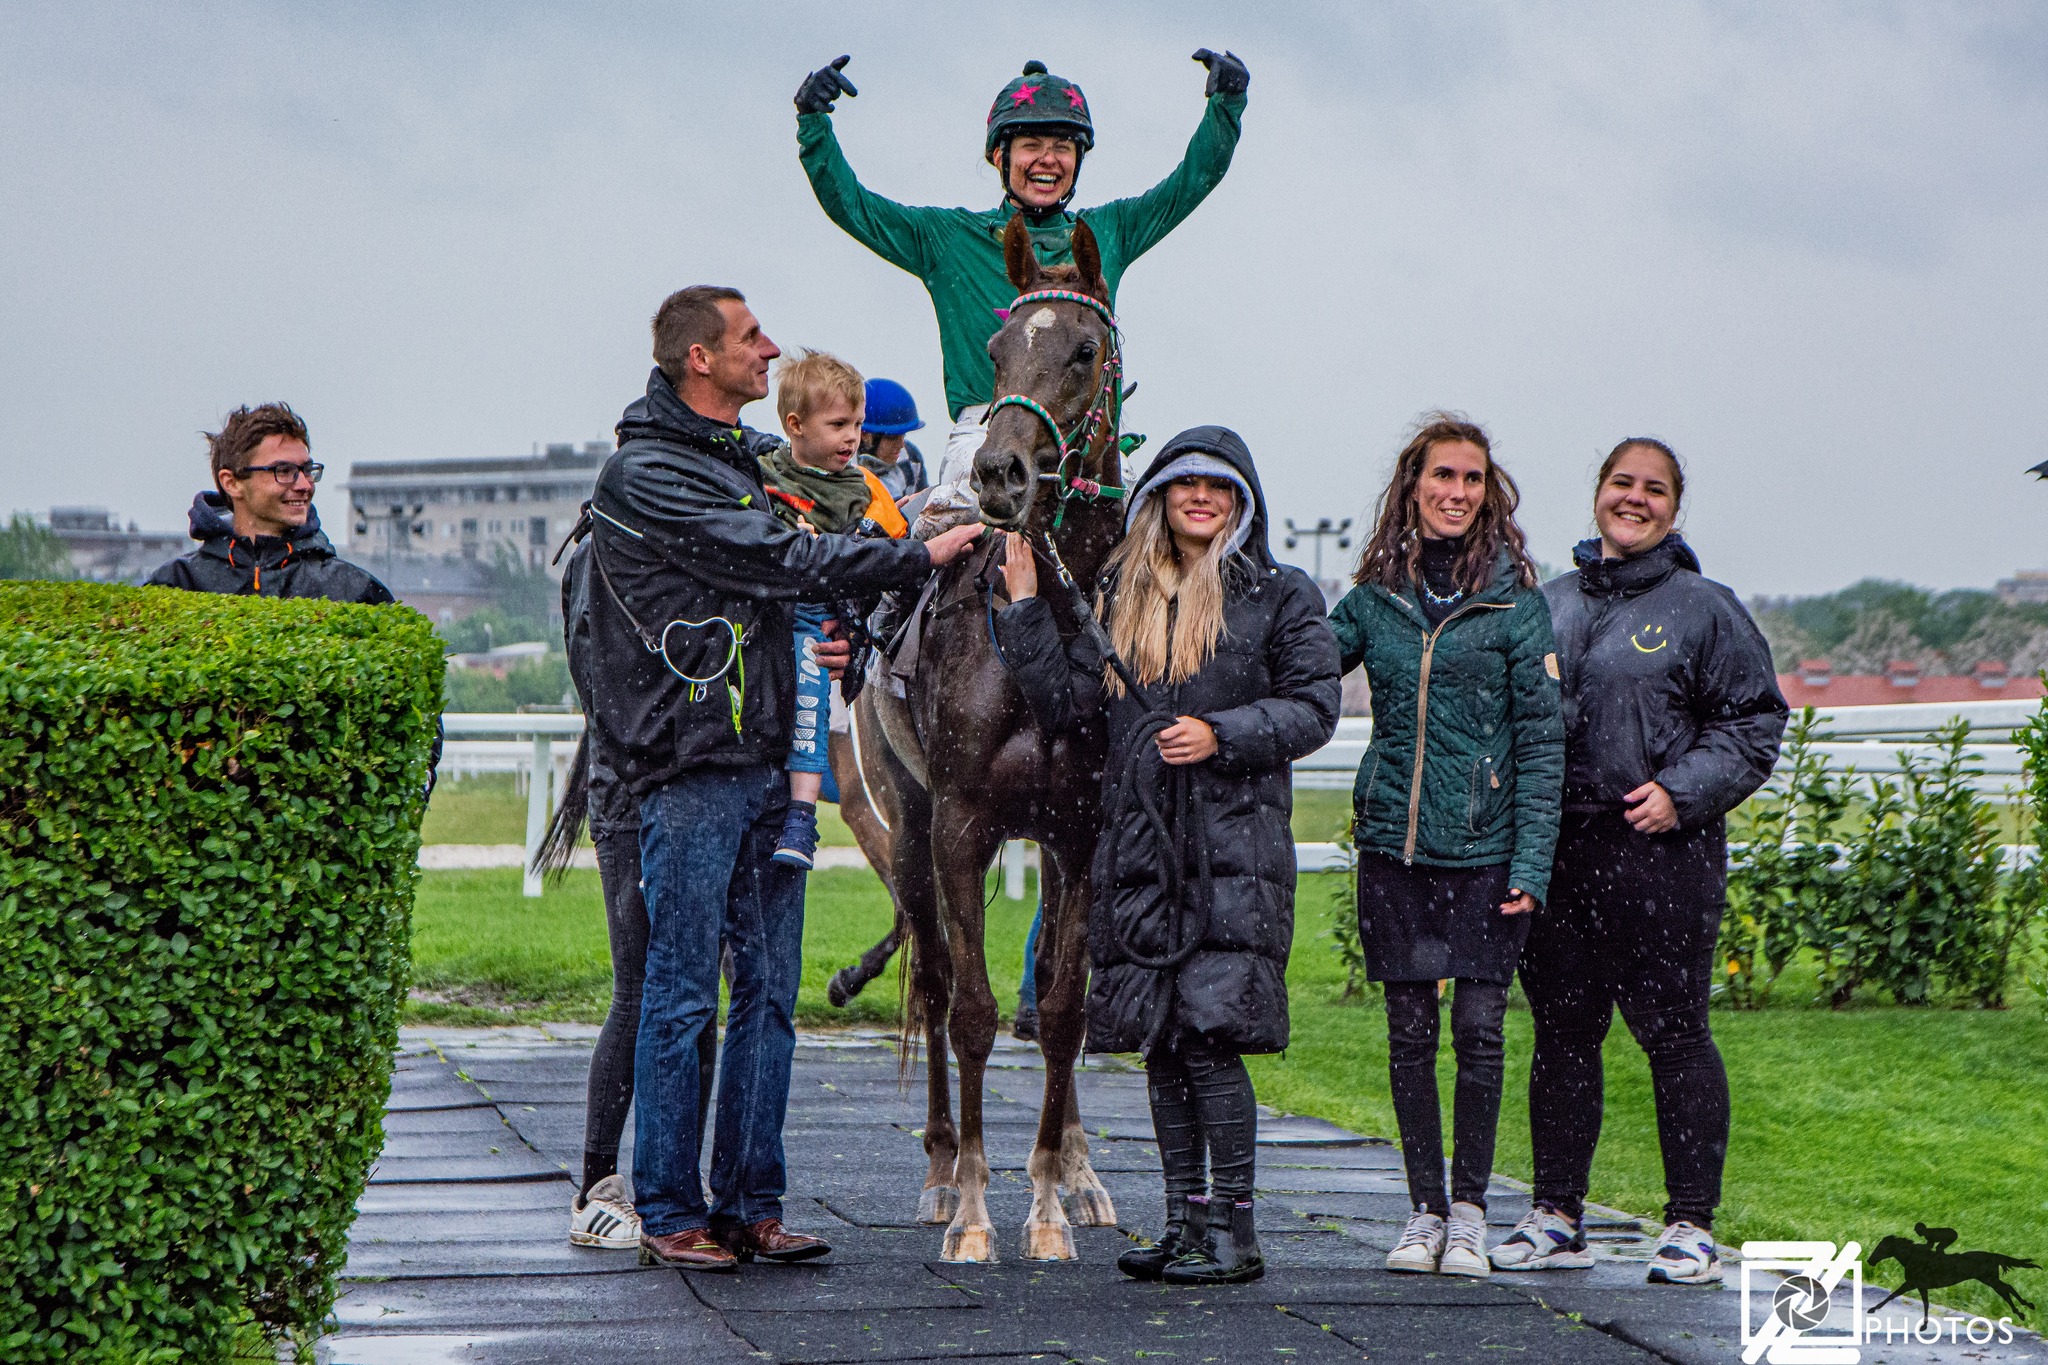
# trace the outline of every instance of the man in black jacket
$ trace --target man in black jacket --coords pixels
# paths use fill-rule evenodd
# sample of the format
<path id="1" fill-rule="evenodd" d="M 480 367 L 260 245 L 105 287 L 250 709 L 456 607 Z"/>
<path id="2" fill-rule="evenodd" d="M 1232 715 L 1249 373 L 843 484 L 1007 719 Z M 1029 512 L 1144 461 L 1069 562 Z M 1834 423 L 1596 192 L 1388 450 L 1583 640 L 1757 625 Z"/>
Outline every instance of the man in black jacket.
<path id="1" fill-rule="evenodd" d="M 817 537 L 789 527 L 769 512 L 756 458 L 766 437 L 737 424 L 741 407 L 766 395 L 768 365 L 779 353 L 736 290 L 699 286 L 670 295 L 653 319 L 655 371 L 616 429 L 621 445 L 603 470 L 578 535 L 592 537 L 586 620 L 592 663 L 590 725 L 640 810 L 642 867 L 650 928 L 635 1067 L 636 1142 L 633 1196 L 643 1224 L 642 1259 L 701 1270 L 732 1270 L 738 1259 L 805 1260 L 830 1250 L 822 1241 L 782 1229 L 785 1171 L 781 1136 L 794 1043 L 793 1012 L 800 972 L 804 874 L 771 861 L 789 799 L 786 772 L 795 696 L 794 609 L 798 600 L 833 600 L 913 585 L 963 553 L 981 529 L 967 526 L 925 542 Z M 697 1041 L 716 1019 L 722 946 L 731 947 L 731 995 L 716 1116 L 711 1184 L 716 1206 L 707 1210 L 699 1175 Z M 817 656 L 829 668 L 844 667 L 848 647 L 833 640 Z"/>
<path id="2" fill-rule="evenodd" d="M 325 467 L 311 460 L 307 425 L 286 403 L 271 403 L 230 412 L 219 433 L 208 434 L 214 489 L 196 494 L 189 514 L 190 536 L 202 546 L 161 566 L 148 579 L 148 585 L 227 594 L 311 598 L 375 605 L 396 600 L 386 587 L 366 571 L 339 558 L 321 529 L 311 499 Z"/>

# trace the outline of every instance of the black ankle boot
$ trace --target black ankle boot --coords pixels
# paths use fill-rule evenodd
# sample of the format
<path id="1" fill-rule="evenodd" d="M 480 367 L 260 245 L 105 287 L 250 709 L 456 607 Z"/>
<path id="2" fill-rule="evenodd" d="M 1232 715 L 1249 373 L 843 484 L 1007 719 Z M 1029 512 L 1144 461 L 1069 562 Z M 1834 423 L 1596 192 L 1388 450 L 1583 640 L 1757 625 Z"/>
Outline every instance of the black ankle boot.
<path id="1" fill-rule="evenodd" d="M 1191 1203 L 1186 1195 L 1170 1195 L 1166 1196 L 1167 1218 L 1165 1232 L 1153 1246 L 1130 1249 L 1118 1257 L 1117 1266 L 1126 1276 L 1141 1280 L 1159 1280 L 1166 1266 L 1189 1251 L 1201 1246 L 1206 1239 L 1207 1203 Z"/>
<path id="2" fill-rule="evenodd" d="M 1169 1284 L 1188 1285 L 1249 1282 L 1263 1277 L 1264 1266 L 1254 1227 L 1254 1208 L 1251 1202 L 1229 1204 L 1227 1228 L 1220 1230 L 1208 1245 L 1201 1246 L 1167 1265 L 1162 1272 L 1162 1279 Z"/>

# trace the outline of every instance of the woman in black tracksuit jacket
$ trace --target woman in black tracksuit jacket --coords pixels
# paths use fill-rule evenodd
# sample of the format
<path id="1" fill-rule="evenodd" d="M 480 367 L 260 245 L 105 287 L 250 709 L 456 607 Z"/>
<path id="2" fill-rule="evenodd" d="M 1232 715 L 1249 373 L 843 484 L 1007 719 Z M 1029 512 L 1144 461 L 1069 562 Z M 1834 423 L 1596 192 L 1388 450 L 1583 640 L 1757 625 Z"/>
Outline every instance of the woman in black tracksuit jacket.
<path id="1" fill-rule="evenodd" d="M 1243 1054 L 1280 1052 L 1290 1037 L 1285 973 L 1292 937 L 1296 869 L 1291 828 L 1291 761 L 1322 747 L 1334 732 L 1340 704 L 1338 653 L 1319 590 L 1301 570 L 1276 563 L 1268 547 L 1266 509 L 1249 451 L 1235 432 L 1202 426 L 1170 440 L 1131 493 L 1125 539 L 1110 561 L 1097 608 L 1111 640 L 1147 695 L 1134 696 L 1105 672 L 1105 657 L 1086 632 L 1063 646 L 1021 536 L 1009 540 L 1005 571 L 1012 603 L 996 617 L 996 634 L 1007 664 L 1043 730 L 1055 733 L 1098 711 L 1106 716 L 1110 752 L 1103 777 L 1104 827 L 1093 868 L 1088 1050 L 1143 1053 L 1167 1193 L 1167 1229 L 1159 1243 L 1119 1258 L 1126 1275 L 1185 1284 L 1253 1280 L 1264 1271 L 1251 1216 L 1257 1109 Z"/>
<path id="2" fill-rule="evenodd" d="M 1659 441 L 1634 437 L 1609 453 L 1595 487 L 1598 535 L 1575 548 L 1576 571 L 1546 585 L 1561 666 L 1567 739 L 1565 806 L 1548 904 L 1534 920 L 1519 969 L 1536 1028 L 1530 1094 L 1535 1202 L 1528 1216 L 1490 1255 L 1495 1269 L 1536 1270 L 1590 1265 L 1580 1221 L 1602 1116 L 1602 1044 L 1616 1006 L 1650 1063 L 1667 1185 L 1666 1225 L 1647 1272 L 1651 1283 L 1713 1283 L 1721 1277 L 1711 1230 L 1727 1145 L 1729 1106 L 1726 1072 L 1709 1030 L 1708 1001 L 1726 889 L 1725 816 L 1769 778 L 1788 715 L 1766 642 L 1732 591 L 1700 576 L 1698 559 L 1672 528 L 1683 495 L 1683 472 L 1673 451 Z"/>

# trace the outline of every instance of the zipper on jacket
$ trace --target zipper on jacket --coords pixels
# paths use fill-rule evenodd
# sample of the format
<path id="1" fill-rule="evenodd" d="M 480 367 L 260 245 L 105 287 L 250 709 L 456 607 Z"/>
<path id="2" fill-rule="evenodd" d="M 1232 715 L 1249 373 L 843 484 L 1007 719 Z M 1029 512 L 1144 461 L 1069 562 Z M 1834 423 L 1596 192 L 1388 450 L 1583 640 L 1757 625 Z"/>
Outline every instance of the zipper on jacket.
<path id="1" fill-rule="evenodd" d="M 1468 602 L 1449 615 L 1426 635 L 1419 673 L 1415 751 L 1411 781 L 1407 829 L 1403 856 L 1404 866 L 1412 866 L 1418 838 L 1420 801 L 1424 762 L 1428 696 L 1434 649 L 1439 637 L 1447 626 L 1466 612 L 1476 609 L 1512 610 L 1512 604 L 1500 603 Z"/>

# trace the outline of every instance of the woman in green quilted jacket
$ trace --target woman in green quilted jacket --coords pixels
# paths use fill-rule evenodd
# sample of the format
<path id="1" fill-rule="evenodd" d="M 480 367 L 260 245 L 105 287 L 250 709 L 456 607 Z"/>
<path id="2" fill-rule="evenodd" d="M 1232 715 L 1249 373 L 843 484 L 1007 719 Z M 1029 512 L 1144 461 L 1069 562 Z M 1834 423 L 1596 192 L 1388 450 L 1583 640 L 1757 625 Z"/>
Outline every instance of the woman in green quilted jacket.
<path id="1" fill-rule="evenodd" d="M 1247 100 L 1248 70 L 1233 54 L 1200 49 L 1193 57 L 1208 68 L 1205 111 L 1180 166 L 1148 192 L 1075 212 L 1070 209 L 1082 160 L 1095 143 L 1091 112 L 1081 89 L 1034 60 L 998 93 L 987 118 L 984 155 L 1003 177 L 1004 200 L 991 209 L 904 206 L 861 185 L 842 152 L 833 127 L 832 104 L 840 94 L 857 94 L 844 75 L 845 56 L 809 75 L 797 92 L 799 159 L 827 216 L 863 245 L 920 280 L 932 298 L 940 335 L 947 407 L 955 422 L 937 482 L 965 485 L 983 434 L 982 418 L 993 397 L 994 369 L 986 348 L 1015 294 L 1004 263 L 1003 232 L 1012 216 L 1023 214 L 1041 266 L 1070 264 L 1074 223 L 1087 220 L 1101 250 L 1103 276 L 1113 297 L 1125 269 L 1187 217 L 1221 181 L 1233 157 Z"/>
<path id="2" fill-rule="evenodd" d="M 1371 685 L 1374 733 L 1353 793 L 1360 928 L 1370 979 L 1384 983 L 1389 1033 L 1390 1082 L 1414 1212 L 1387 1264 L 1388 1270 L 1486 1276 L 1485 1207 L 1502 1086 L 1505 1004 L 1530 917 L 1546 897 L 1559 819 L 1564 752 L 1559 680 L 1549 611 L 1514 515 L 1519 498 L 1513 481 L 1494 463 L 1486 431 L 1456 414 L 1426 416 L 1400 455 L 1351 590 L 1331 614 L 1345 670 L 1363 663 Z M 1436 1072 L 1441 982 L 1452 982 L 1452 1041 L 1458 1059 L 1451 1186 L 1446 1190 Z"/>

